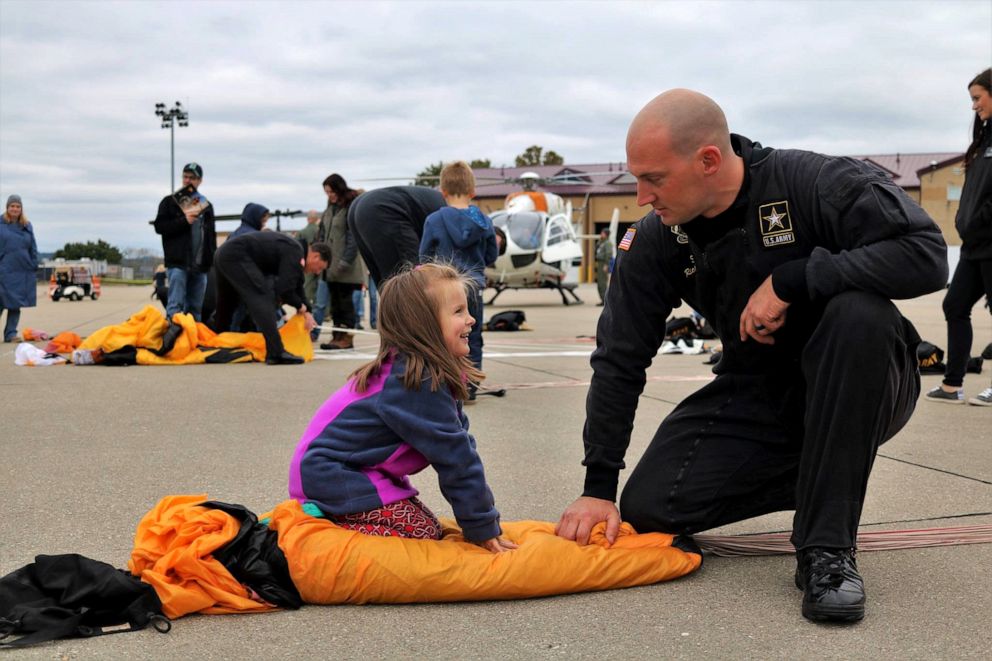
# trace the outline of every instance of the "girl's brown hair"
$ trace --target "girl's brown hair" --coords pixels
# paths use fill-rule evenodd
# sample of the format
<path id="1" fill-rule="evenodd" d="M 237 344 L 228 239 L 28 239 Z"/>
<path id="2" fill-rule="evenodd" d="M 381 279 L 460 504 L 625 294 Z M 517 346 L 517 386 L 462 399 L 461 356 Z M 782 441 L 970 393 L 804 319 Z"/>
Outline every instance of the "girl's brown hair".
<path id="1" fill-rule="evenodd" d="M 351 374 L 356 392 L 366 392 L 369 379 L 378 374 L 394 352 L 405 355 L 407 362 L 404 385 L 407 389 L 419 390 L 424 379 L 430 378 L 432 392 L 446 385 L 457 399 L 467 399 L 469 382 L 477 384 L 484 379 L 484 374 L 473 366 L 468 357 L 455 357 L 447 349 L 439 319 L 444 283 L 455 283 L 469 291 L 476 286 L 472 280 L 448 263 L 428 263 L 417 266 L 408 267 L 386 281 L 379 290 L 378 327 L 380 338 L 380 347 L 376 358 Z"/>

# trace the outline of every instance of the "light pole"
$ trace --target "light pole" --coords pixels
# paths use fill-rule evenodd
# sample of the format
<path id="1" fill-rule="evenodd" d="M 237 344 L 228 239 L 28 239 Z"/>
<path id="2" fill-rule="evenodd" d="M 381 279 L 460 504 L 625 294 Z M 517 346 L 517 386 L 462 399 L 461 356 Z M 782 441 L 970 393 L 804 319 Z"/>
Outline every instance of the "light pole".
<path id="1" fill-rule="evenodd" d="M 170 167 L 171 185 L 170 192 L 175 191 L 174 175 L 175 171 L 174 166 L 174 137 L 175 123 L 178 122 L 179 127 L 184 127 L 188 126 L 188 112 L 183 109 L 180 102 L 176 101 L 174 107 L 167 110 L 164 103 L 157 103 L 156 106 L 155 114 L 161 118 L 161 129 L 170 128 Z"/>

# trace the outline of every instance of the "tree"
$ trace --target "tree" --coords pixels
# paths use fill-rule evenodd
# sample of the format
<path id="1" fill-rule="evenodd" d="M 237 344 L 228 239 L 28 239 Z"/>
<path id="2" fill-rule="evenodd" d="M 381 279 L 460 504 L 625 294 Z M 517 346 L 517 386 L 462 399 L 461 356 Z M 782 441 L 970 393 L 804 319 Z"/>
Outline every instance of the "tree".
<path id="1" fill-rule="evenodd" d="M 439 176 L 444 164 L 442 160 L 435 164 L 431 164 L 418 173 L 412 185 L 420 186 L 437 187 L 439 180 Z"/>
<path id="2" fill-rule="evenodd" d="M 442 160 L 437 163 L 429 165 L 417 174 L 415 179 L 413 185 L 421 186 L 436 187 L 438 184 L 441 171 L 445 164 Z M 468 163 L 470 168 L 487 168 L 491 167 L 491 159 L 473 159 Z"/>
<path id="3" fill-rule="evenodd" d="M 54 253 L 54 259 L 62 258 L 68 260 L 75 260 L 84 258 L 88 258 L 94 260 L 103 260 L 110 264 L 120 264 L 123 258 L 122 252 L 115 247 L 102 240 L 98 240 L 96 243 L 92 242 L 80 243 L 67 243 L 65 246 Z"/>
<path id="4" fill-rule="evenodd" d="M 559 165 L 564 163 L 564 158 L 556 152 L 549 150 L 545 153 L 542 146 L 533 145 L 525 149 L 523 153 L 515 157 L 515 163 L 517 167 L 541 165 Z"/>

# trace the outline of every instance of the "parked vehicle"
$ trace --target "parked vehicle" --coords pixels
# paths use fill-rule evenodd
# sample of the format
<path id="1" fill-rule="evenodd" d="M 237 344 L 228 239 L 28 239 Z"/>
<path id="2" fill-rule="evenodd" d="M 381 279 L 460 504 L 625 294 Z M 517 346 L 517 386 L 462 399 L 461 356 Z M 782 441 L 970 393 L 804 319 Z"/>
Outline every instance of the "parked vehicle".
<path id="1" fill-rule="evenodd" d="M 50 281 L 48 294 L 53 302 L 65 298 L 76 302 L 87 296 L 96 301 L 101 293 L 100 277 L 92 274 L 90 267 L 86 266 L 59 266 L 53 271 Z"/>

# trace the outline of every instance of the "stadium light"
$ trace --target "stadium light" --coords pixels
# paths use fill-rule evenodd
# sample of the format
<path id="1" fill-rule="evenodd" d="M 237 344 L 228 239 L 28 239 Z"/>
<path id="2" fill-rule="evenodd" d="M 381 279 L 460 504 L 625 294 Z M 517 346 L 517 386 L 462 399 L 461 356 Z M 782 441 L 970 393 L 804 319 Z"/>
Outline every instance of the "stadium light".
<path id="1" fill-rule="evenodd" d="M 175 187 L 174 176 L 175 172 L 174 161 L 174 135 L 176 122 L 181 127 L 188 127 L 188 122 L 189 116 L 187 111 L 183 109 L 182 104 L 176 100 L 174 108 L 166 109 L 165 103 L 155 103 L 155 114 L 161 118 L 161 129 L 170 129 L 170 176 L 171 185 L 170 192 L 175 191 Z"/>

